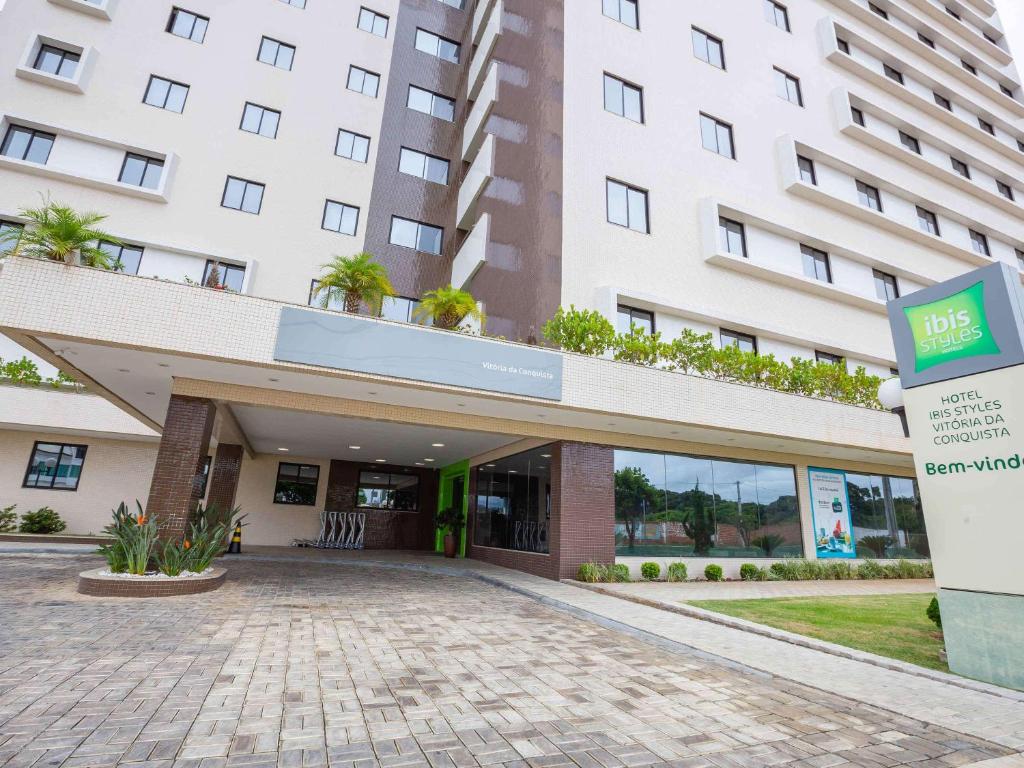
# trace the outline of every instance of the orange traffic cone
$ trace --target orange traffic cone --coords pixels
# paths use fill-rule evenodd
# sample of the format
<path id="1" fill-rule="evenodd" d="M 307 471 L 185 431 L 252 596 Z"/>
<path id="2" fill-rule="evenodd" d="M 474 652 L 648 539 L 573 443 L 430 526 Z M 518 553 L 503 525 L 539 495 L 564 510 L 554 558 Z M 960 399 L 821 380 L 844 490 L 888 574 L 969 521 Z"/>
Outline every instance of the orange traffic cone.
<path id="1" fill-rule="evenodd" d="M 241 522 L 238 522 L 232 535 L 228 551 L 229 554 L 241 554 L 241 538 L 242 526 Z"/>

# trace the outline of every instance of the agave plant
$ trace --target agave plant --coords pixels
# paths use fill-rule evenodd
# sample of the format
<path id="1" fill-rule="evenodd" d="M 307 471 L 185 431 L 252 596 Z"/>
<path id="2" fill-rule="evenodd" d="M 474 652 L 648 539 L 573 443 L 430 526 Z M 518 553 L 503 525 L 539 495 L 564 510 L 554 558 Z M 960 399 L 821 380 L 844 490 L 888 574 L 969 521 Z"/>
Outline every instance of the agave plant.
<path id="1" fill-rule="evenodd" d="M 449 286 L 426 292 L 413 312 L 413 318 L 418 321 L 430 320 L 436 327 L 448 330 L 456 330 L 467 317 L 477 320 L 483 325 L 485 318 L 474 297 L 469 292 Z"/>
<path id="2" fill-rule="evenodd" d="M 365 304 L 373 315 L 379 315 L 384 299 L 395 295 L 395 291 L 390 282 L 385 268 L 369 252 L 362 252 L 348 257 L 336 256 L 330 263 L 323 265 L 324 272 L 314 290 L 314 294 L 323 308 L 328 308 L 333 293 L 340 292 L 344 299 L 344 311 L 351 313 L 358 313 L 361 305 Z"/>
<path id="3" fill-rule="evenodd" d="M 19 214 L 28 220 L 28 224 L 19 231 L 10 230 L 3 236 L 4 244 L 13 242 L 13 254 L 55 261 L 63 261 L 68 264 L 80 263 L 86 266 L 108 269 L 112 268 L 111 257 L 98 246 L 101 240 L 120 246 L 119 239 L 96 227 L 107 217 L 97 213 L 89 212 L 80 214 L 69 206 L 47 200 L 41 208 L 23 208 Z"/>

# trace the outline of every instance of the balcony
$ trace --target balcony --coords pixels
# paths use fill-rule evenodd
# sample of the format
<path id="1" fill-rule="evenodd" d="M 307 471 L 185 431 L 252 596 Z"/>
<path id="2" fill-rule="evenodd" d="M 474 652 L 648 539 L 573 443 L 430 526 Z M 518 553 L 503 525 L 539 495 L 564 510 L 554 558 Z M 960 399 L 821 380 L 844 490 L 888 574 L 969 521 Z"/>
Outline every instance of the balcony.
<path id="1" fill-rule="evenodd" d="M 486 137 L 485 131 L 488 119 L 492 113 L 499 96 L 499 80 L 497 64 L 493 63 L 489 67 L 487 75 L 480 90 L 476 101 L 466 120 L 463 143 L 463 161 L 472 162 Z"/>
<path id="2" fill-rule="evenodd" d="M 472 101 L 476 100 L 483 84 L 483 75 L 488 71 L 486 66 L 492 55 L 502 28 L 503 6 L 502 0 L 494 0 L 492 9 L 480 36 L 480 41 L 477 49 L 470 64 L 468 82 L 468 98 Z M 492 4 L 486 3 L 484 8 Z"/>
<path id="3" fill-rule="evenodd" d="M 464 177 L 459 191 L 457 213 L 457 226 L 462 229 L 468 229 L 472 226 L 477 203 L 484 194 L 494 175 L 495 140 L 493 136 L 488 135 L 484 141 L 477 156 Z"/>
<path id="4" fill-rule="evenodd" d="M 490 222 L 490 214 L 484 214 L 479 219 L 459 250 L 453 262 L 451 284 L 457 287 L 468 290 L 468 286 L 479 269 L 485 262 L 489 238 Z"/>

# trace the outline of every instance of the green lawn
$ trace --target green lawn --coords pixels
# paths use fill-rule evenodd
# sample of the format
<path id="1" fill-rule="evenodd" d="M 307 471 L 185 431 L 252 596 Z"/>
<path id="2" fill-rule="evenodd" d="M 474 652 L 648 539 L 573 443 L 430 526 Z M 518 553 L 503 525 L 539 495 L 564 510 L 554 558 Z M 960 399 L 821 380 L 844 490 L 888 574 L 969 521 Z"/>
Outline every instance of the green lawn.
<path id="1" fill-rule="evenodd" d="M 949 671 L 939 654 L 943 646 L 941 633 L 925 614 L 932 594 L 904 594 L 906 595 L 847 596 L 827 598 L 794 598 L 690 601 L 693 606 L 907 662 L 933 669 Z"/>

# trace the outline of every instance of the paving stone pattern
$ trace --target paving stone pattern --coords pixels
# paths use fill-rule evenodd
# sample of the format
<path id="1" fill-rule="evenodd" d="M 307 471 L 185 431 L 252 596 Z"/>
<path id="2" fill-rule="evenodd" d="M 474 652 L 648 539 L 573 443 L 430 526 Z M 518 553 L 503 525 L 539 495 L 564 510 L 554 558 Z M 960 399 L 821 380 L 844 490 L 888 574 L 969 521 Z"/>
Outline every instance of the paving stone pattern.
<path id="1" fill-rule="evenodd" d="M 157 599 L 91 598 L 74 593 L 76 572 L 95 565 L 93 558 L 0 557 L 0 766 L 19 766 L 341 766 L 345 768 L 642 768 L 753 768 L 782 765 L 805 768 L 838 766 L 948 768 L 1009 754 L 1006 748 L 698 654 L 673 653 L 472 579 L 418 572 L 302 563 L 230 562 L 226 587 L 206 595 Z M 828 675 L 829 656 L 822 656 L 822 675 Z"/>

